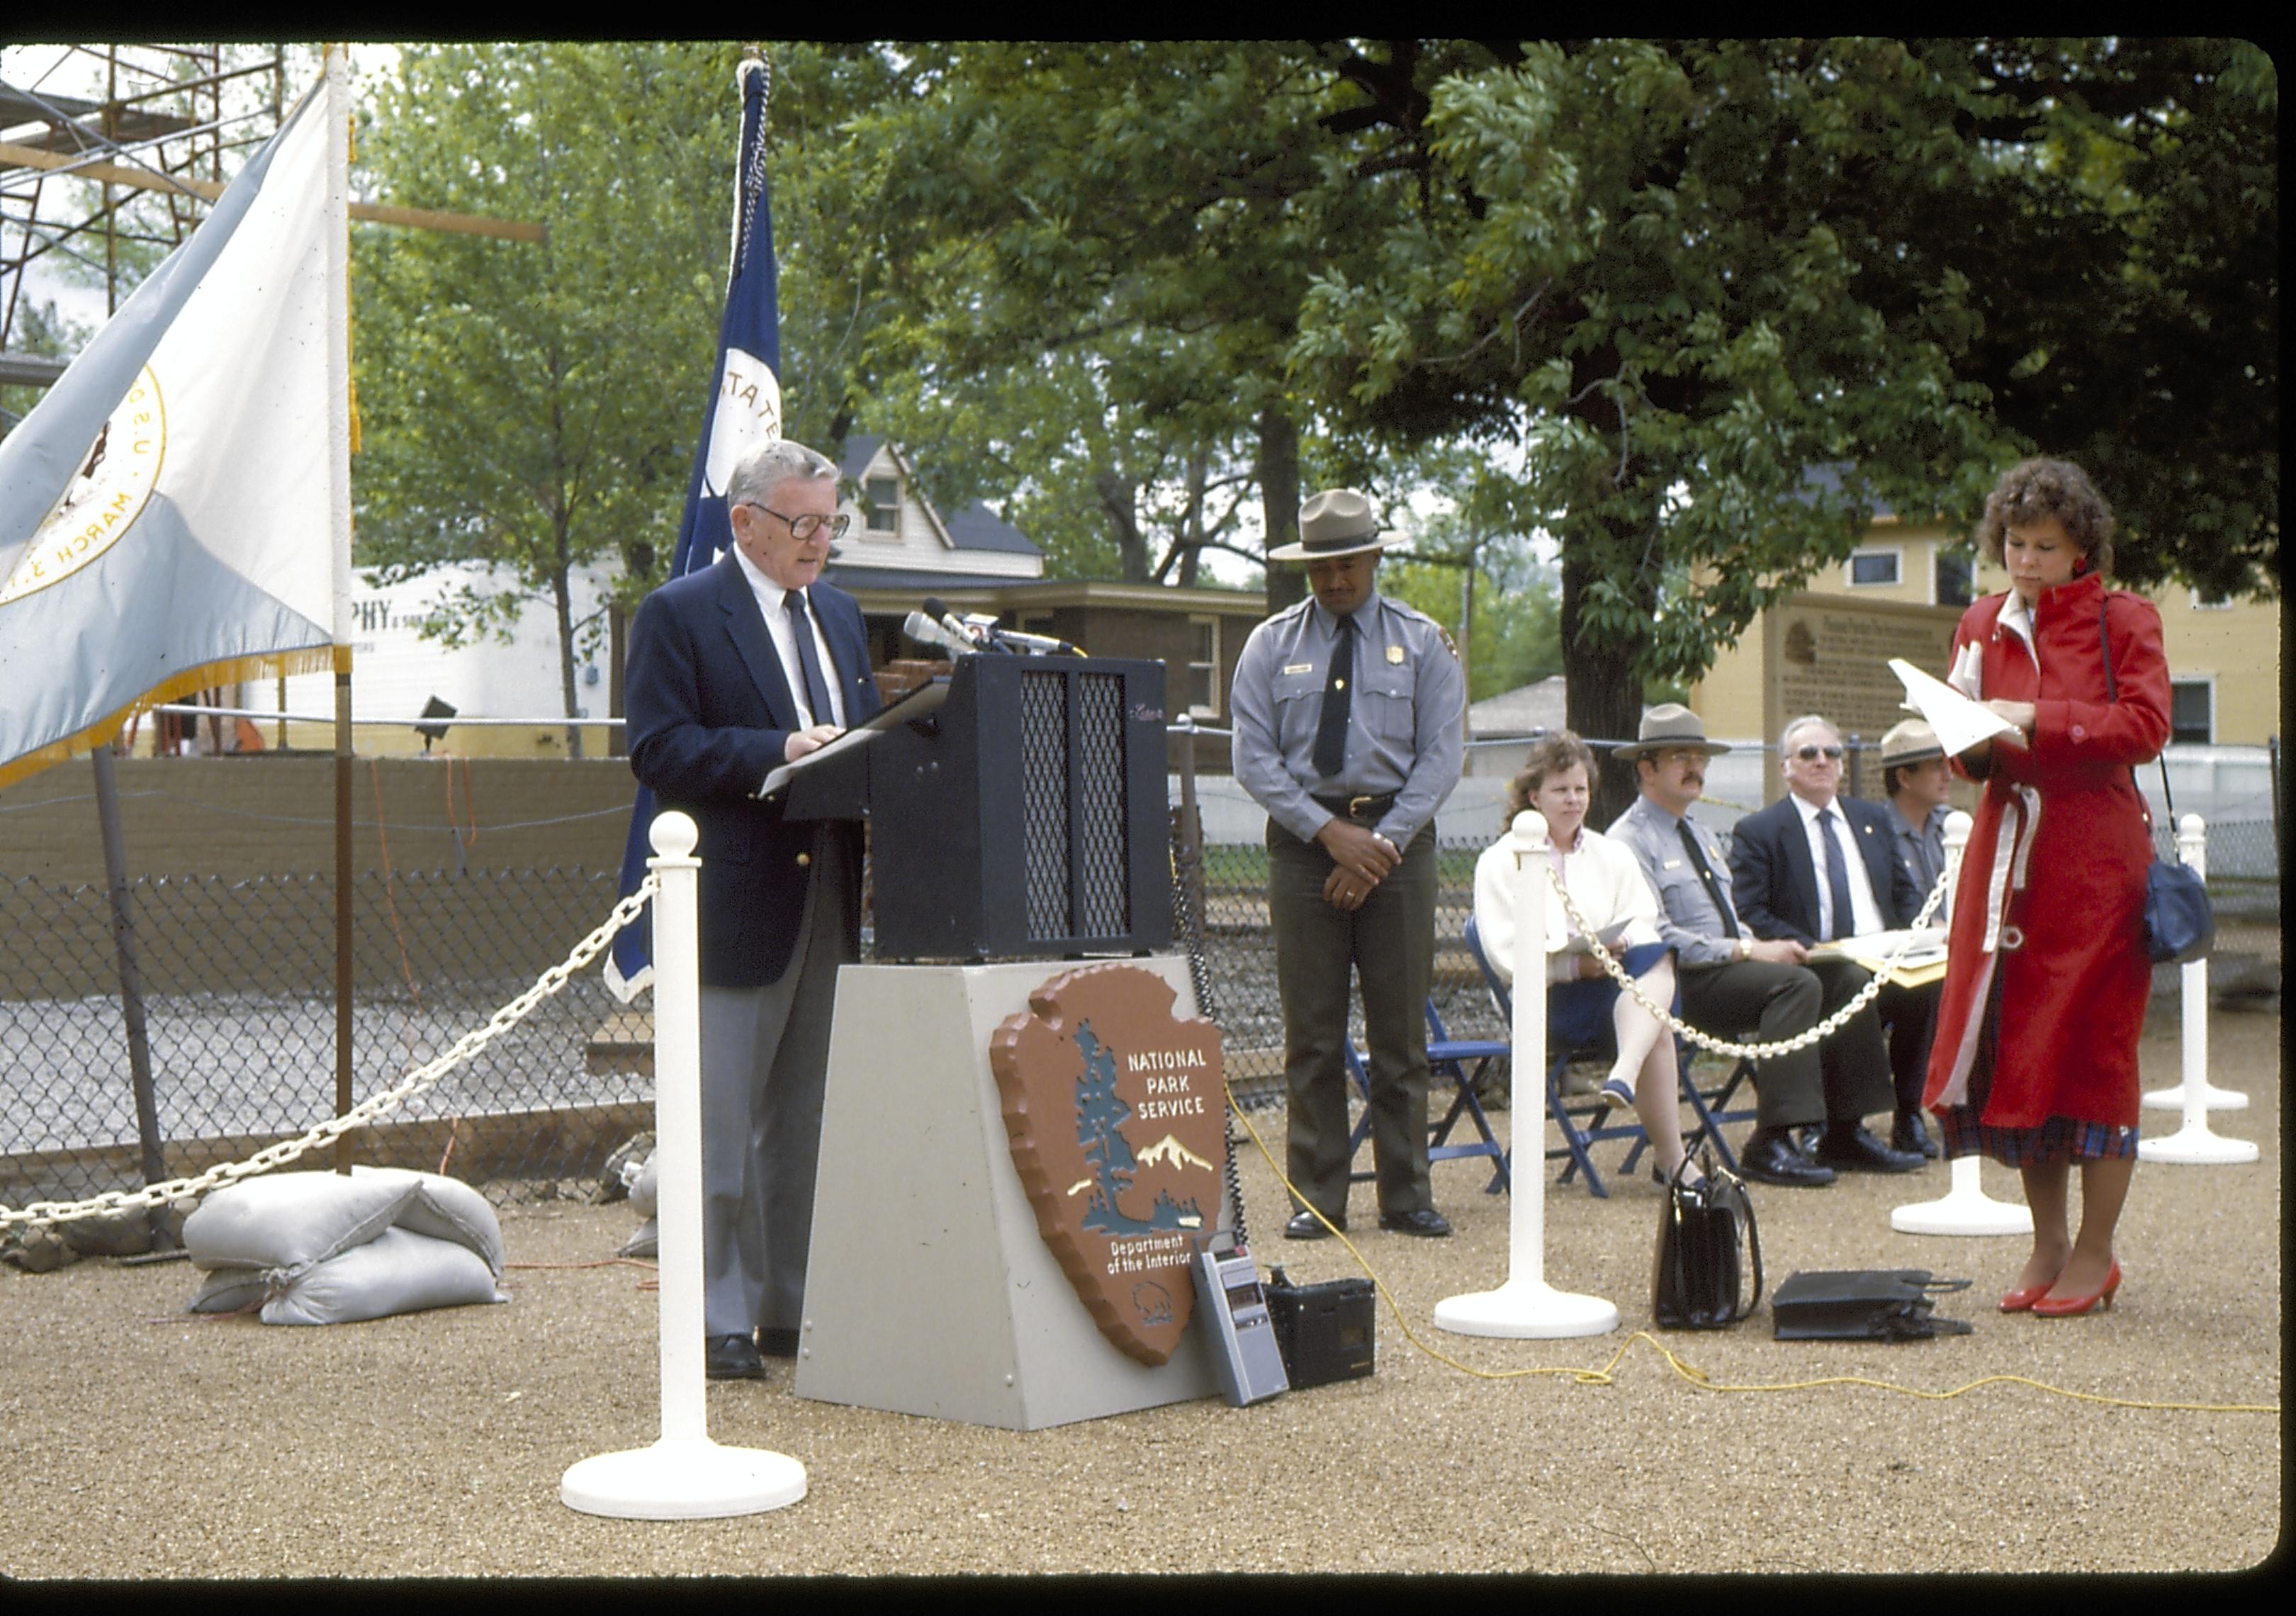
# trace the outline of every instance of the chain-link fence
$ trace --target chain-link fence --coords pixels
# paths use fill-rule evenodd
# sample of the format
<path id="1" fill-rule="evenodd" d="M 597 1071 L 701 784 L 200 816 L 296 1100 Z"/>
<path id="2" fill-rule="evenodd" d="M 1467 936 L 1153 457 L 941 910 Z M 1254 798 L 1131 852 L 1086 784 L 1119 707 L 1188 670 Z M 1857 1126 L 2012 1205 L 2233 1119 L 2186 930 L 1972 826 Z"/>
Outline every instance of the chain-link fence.
<path id="1" fill-rule="evenodd" d="M 331 880 L 285 874 L 239 882 L 144 878 L 127 887 L 127 938 L 141 992 L 129 1008 L 106 888 L 0 882 L 0 921 L 15 961 L 0 1003 L 0 1203 L 77 1199 L 145 1182 L 147 1132 L 163 1177 L 194 1174 L 324 1121 L 336 1112 L 335 914 Z M 353 1141 L 357 1161 L 442 1171 L 487 1185 L 497 1199 L 588 1192 L 618 1144 L 652 1124 L 647 1026 L 623 1012 L 594 969 L 577 977 L 513 1029 Z M 618 877 L 610 872 L 472 869 L 366 875 L 354 884 L 351 1097 L 361 1100 L 443 1052 L 553 965 L 613 906 Z M 156 1129 L 139 1127 L 139 1086 Z"/>
<path id="2" fill-rule="evenodd" d="M 125 910 L 138 989 L 129 1008 L 111 895 L 103 885 L 0 880 L 0 925 L 9 965 L 0 985 L 0 1204 L 79 1198 L 208 1169 L 336 1114 L 335 911 L 332 880 L 285 874 L 237 881 L 147 876 L 127 886 Z M 357 1161 L 452 1172 L 503 1201 L 593 1194 L 613 1151 L 652 1124 L 651 1025 L 644 1006 L 620 1006 L 592 968 L 431 1089 L 352 1141 Z M 597 870 L 472 868 L 363 874 L 353 888 L 352 1100 L 364 1099 L 452 1046 L 565 955 L 614 905 L 616 875 Z M 1267 853 L 1260 844 L 1223 840 L 1201 849 L 1202 941 L 1232 1080 L 1246 1104 L 1281 1100 L 1282 1026 L 1266 904 Z M 2208 858 L 2219 924 L 2215 988 L 2266 973 L 2277 994 L 2279 891 L 2276 828 L 2267 816 L 2210 824 Z M 1446 838 L 1439 846 L 1435 1002 L 1454 1037 L 1505 1037 L 1463 939 L 1480 839 Z"/>

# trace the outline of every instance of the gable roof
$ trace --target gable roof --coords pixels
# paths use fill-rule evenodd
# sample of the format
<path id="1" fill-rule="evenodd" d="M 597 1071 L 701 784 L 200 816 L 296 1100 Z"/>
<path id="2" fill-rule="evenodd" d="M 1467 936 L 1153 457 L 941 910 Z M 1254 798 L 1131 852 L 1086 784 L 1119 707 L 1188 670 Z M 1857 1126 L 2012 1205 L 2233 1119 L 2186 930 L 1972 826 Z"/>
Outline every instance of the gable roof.
<path id="1" fill-rule="evenodd" d="M 952 549 L 991 552 L 1033 556 L 1042 554 L 1021 531 L 1002 521 L 988 505 L 977 501 L 953 513 L 943 514 L 915 484 L 914 468 L 898 443 L 888 445 L 883 436 L 855 433 L 848 436 L 838 464 L 841 479 L 857 481 L 863 479 L 882 448 L 889 451 L 899 473 L 911 484 L 909 490 L 944 535 Z"/>

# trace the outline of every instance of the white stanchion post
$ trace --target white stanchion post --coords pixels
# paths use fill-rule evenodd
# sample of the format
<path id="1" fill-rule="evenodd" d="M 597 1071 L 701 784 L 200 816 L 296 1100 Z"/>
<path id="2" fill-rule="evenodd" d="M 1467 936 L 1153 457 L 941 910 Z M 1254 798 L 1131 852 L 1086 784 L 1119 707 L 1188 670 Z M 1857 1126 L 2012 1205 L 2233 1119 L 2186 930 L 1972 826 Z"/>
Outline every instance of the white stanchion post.
<path id="1" fill-rule="evenodd" d="M 2205 958 L 2182 966 L 2182 1087 L 2177 1092 L 2184 1112 L 2182 1128 L 2166 1139 L 2139 1139 L 2138 1156 L 2143 1161 L 2185 1164 L 2230 1164 L 2257 1161 L 2259 1153 L 2256 1143 L 2217 1136 L 2209 1128 L 2208 1039 L 2207 964 Z M 2205 879 L 2205 827 L 2200 816 L 2188 813 L 2178 823 L 2178 847 L 2185 862 Z M 2245 1105 L 2245 1095 L 2235 1097 Z"/>
<path id="2" fill-rule="evenodd" d="M 2145 1093 L 2140 1103 L 2145 1108 L 2184 1111 L 2190 1103 L 2196 1080 L 2199 1101 L 2205 1110 L 2240 1110 L 2250 1105 L 2246 1093 L 2216 1087 L 2209 1080 L 2206 1067 L 2207 961 L 2203 959 L 2180 967 L 2180 986 L 2185 1019 L 2182 1082 Z M 2206 864 L 2205 824 L 2198 815 L 2187 814 L 2179 820 L 2177 839 L 2180 857 L 2204 878 Z"/>
<path id="3" fill-rule="evenodd" d="M 1980 1159 L 1969 1154 L 1951 1161 L 1948 1194 L 1940 1200 L 1899 1206 L 1890 1213 L 1890 1226 L 1896 1232 L 1929 1235 L 2030 1235 L 2032 1228 L 2030 1210 L 2024 1205 L 1994 1201 L 1981 1188 Z M 1943 829 L 1948 888 L 1943 906 L 1949 927 L 1953 905 L 1958 893 L 1957 876 L 1972 824 L 1968 814 L 1956 810 L 1948 815 Z"/>
<path id="4" fill-rule="evenodd" d="M 800 1462 L 775 1452 L 718 1446 L 708 1436 L 705 1385 L 701 1166 L 700 1071 L 696 825 L 683 813 L 668 812 L 655 818 L 650 831 L 659 889 L 652 900 L 658 1223 L 661 1437 L 652 1447 L 593 1456 L 573 1464 L 562 1477 L 562 1501 L 583 1513 L 630 1519 L 685 1520 L 762 1513 L 797 1502 L 807 1493 L 807 1473 Z"/>
<path id="5" fill-rule="evenodd" d="M 1547 904 L 1543 865 L 1549 856 L 1546 821 L 1534 810 L 1526 810 L 1513 822 L 1519 841 L 1528 841 L 1529 851 L 1517 850 L 1513 897 L 1516 928 L 1513 988 L 1512 993 L 1511 1117 L 1516 1120 L 1513 1130 L 1510 1270 L 1507 1281 L 1496 1290 L 1450 1297 L 1436 1304 L 1432 1319 L 1438 1327 L 1456 1333 L 1522 1339 L 1554 1339 L 1602 1334 L 1618 1327 L 1619 1315 L 1614 1304 L 1595 1297 L 1554 1290 L 1543 1276 L 1546 1040 L 1546 980 Z"/>

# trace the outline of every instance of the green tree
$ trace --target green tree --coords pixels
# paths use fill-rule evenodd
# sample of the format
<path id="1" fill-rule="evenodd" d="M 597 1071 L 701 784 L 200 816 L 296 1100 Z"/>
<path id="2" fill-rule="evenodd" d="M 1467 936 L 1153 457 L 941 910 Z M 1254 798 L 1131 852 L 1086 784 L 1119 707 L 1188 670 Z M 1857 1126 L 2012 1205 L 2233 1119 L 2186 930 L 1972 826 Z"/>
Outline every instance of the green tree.
<path id="1" fill-rule="evenodd" d="M 1247 510 L 1234 496 L 1257 494 L 1262 546 L 1293 538 L 1303 478 L 1355 455 L 1284 374 L 1283 363 L 1311 275 L 1325 261 L 1362 251 L 1380 193 L 1409 184 L 1384 168 L 1340 103 L 1349 54 L 1342 47 L 1269 42 L 1158 42 L 1092 45 L 971 44 L 905 51 L 909 88 L 851 123 L 870 184 L 854 201 L 878 225 L 882 269 L 900 314 L 876 328 L 869 370 L 883 384 L 863 410 L 873 424 L 914 445 L 944 501 L 980 496 L 1017 477 L 1053 508 L 1089 513 L 1106 528 L 1107 546 L 1064 546 L 1079 557 L 1115 555 L 1124 577 L 1188 581 L 1203 549 L 1239 543 Z M 1272 604 L 1299 596 L 1300 574 L 1278 568 L 1268 578 Z"/>
<path id="2" fill-rule="evenodd" d="M 1593 736 L 1632 734 L 1646 682 L 1693 680 L 1753 618 L 1853 546 L 1871 507 L 1971 513 L 2002 463 L 2031 445 L 1992 411 L 2004 367 L 2039 375 L 2054 362 L 2021 334 L 2011 366 L 1985 344 L 1988 317 L 2074 275 L 2111 286 L 2104 304 L 2141 324 L 2147 306 L 2128 250 L 2169 211 L 2146 201 L 2127 128 L 2103 114 L 2062 115 L 2043 93 L 2021 103 L 1999 80 L 2066 86 L 2109 49 L 2051 49 L 2016 69 L 1965 44 L 1787 41 L 1541 43 L 1511 63 L 1440 74 L 1414 67 L 1422 101 L 1365 99 L 1361 116 L 1392 128 L 1423 181 L 1414 206 L 1388 212 L 1369 270 L 1329 266 L 1316 275 L 1291 349 L 1296 379 L 1397 443 L 1467 439 L 1490 449 L 1461 498 L 1463 520 L 1516 532 L 1544 529 L 1561 545 L 1561 623 L 1572 726 Z M 2079 390 L 2085 405 L 2108 396 L 2118 357 L 2099 343 Z M 2201 269 L 2155 246 L 2198 318 Z M 2232 160 L 2184 120 L 2184 146 Z M 1604 783 L 1613 807 L 1630 783 Z"/>
<path id="3" fill-rule="evenodd" d="M 603 614 L 577 619 L 571 586 L 574 570 L 611 557 L 632 595 L 655 582 L 674 546 L 722 299 L 736 118 L 734 47 L 676 45 L 456 45 L 408 47 L 363 110 L 358 156 L 380 192 L 406 205 L 540 222 L 550 231 L 545 246 L 434 232 L 360 229 L 354 238 L 355 361 L 364 443 L 354 466 L 357 561 L 394 581 L 463 560 L 492 563 L 495 587 L 462 589 L 445 601 L 426 631 L 453 645 L 501 629 L 529 599 L 547 602 L 556 623 L 565 713 L 575 716 L 577 659 L 606 634 Z"/>

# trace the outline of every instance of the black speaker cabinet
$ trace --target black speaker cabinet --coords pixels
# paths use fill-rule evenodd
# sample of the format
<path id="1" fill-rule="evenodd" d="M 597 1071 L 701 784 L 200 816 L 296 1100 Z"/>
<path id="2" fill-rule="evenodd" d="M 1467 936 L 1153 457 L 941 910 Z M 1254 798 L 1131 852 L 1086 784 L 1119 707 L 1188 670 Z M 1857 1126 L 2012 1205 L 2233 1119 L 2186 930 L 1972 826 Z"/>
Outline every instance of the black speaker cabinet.
<path id="1" fill-rule="evenodd" d="M 876 957 L 881 960 L 976 959 L 1152 952 L 1171 943 L 1164 667 L 1158 661 L 980 654 L 958 660 L 946 702 L 931 717 L 894 726 L 867 748 Z"/>

